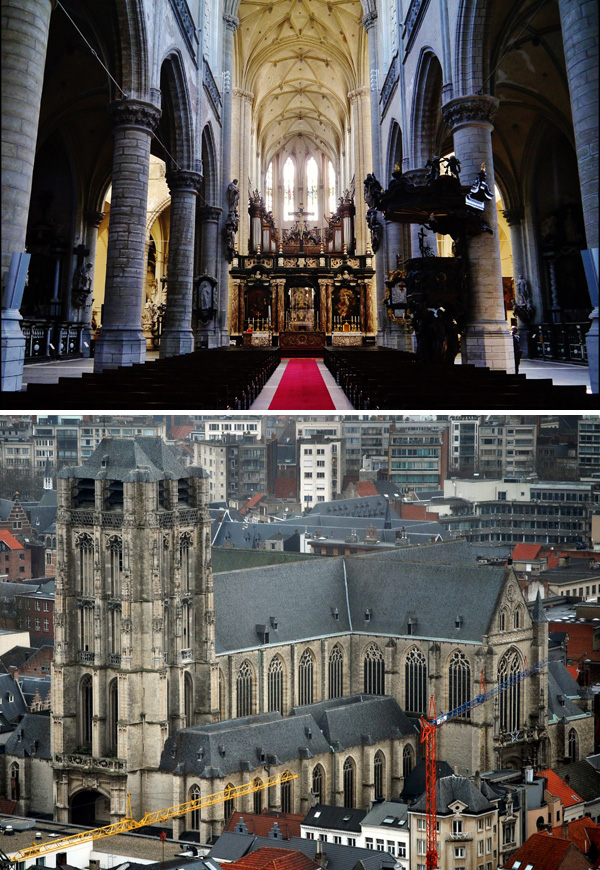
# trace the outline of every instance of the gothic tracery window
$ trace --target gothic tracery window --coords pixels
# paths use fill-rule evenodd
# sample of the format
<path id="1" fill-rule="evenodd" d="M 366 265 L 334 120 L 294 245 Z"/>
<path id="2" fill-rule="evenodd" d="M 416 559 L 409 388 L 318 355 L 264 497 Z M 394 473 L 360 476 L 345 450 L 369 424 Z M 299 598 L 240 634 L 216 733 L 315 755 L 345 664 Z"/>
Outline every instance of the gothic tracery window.
<path id="1" fill-rule="evenodd" d="M 200 819 L 201 813 L 199 808 L 191 810 L 190 817 L 190 830 L 200 830 Z M 191 790 L 189 796 L 190 801 L 200 800 L 201 795 L 201 790 L 199 785 L 194 785 Z"/>
<path id="2" fill-rule="evenodd" d="M 109 701 L 108 705 L 109 715 L 109 743 L 111 751 L 116 753 L 118 744 L 118 681 L 115 677 L 109 684 Z"/>
<path id="3" fill-rule="evenodd" d="M 312 777 L 312 792 L 317 803 L 324 803 L 324 768 L 318 763 L 313 770 Z"/>
<path id="4" fill-rule="evenodd" d="M 186 721 L 186 726 L 189 727 L 194 724 L 193 721 L 193 683 L 191 675 L 186 672 L 184 676 L 184 710 Z"/>
<path id="5" fill-rule="evenodd" d="M 500 726 L 503 731 L 508 732 L 519 731 L 521 724 L 521 682 L 515 682 L 499 694 Z M 498 683 L 504 683 L 517 676 L 522 669 L 520 654 L 514 649 L 506 652 L 502 657 L 498 666 Z"/>
<path id="6" fill-rule="evenodd" d="M 579 746 L 578 736 L 576 731 L 573 727 L 568 734 L 568 749 L 567 753 L 569 761 L 573 763 L 579 761 L 579 751 L 578 744 Z"/>
<path id="7" fill-rule="evenodd" d="M 288 814 L 292 812 L 292 789 L 293 781 L 289 780 L 281 784 L 281 800 L 282 812 Z M 290 774 L 290 771 L 285 771 L 286 774 Z"/>
<path id="8" fill-rule="evenodd" d="M 268 711 L 279 711 L 283 716 L 283 663 L 280 656 L 275 656 L 269 664 L 268 675 Z"/>
<path id="9" fill-rule="evenodd" d="M 385 694 L 385 667 L 383 654 L 377 644 L 371 643 L 367 648 L 364 655 L 364 694 L 370 694 L 381 695 Z"/>
<path id="10" fill-rule="evenodd" d="M 306 180 L 307 210 L 308 214 L 313 220 L 317 221 L 319 216 L 318 213 L 318 170 L 317 163 L 314 157 L 310 157 L 306 164 Z"/>
<path id="11" fill-rule="evenodd" d="M 403 750 L 403 777 L 407 778 L 412 770 L 413 764 L 413 755 L 412 750 L 410 746 L 405 746 Z"/>
<path id="12" fill-rule="evenodd" d="M 93 539 L 91 535 L 85 533 L 80 535 L 77 545 L 78 555 L 79 577 L 79 594 L 88 596 L 93 594 L 94 551 Z"/>
<path id="13" fill-rule="evenodd" d="M 263 802 L 263 790 L 256 790 L 253 795 L 253 812 L 258 815 L 262 812 Z M 263 785 L 262 779 L 256 777 L 253 781 L 253 785 L 259 787 Z"/>
<path id="14" fill-rule="evenodd" d="M 123 567 L 123 543 L 121 538 L 117 536 L 111 536 L 108 543 L 110 560 L 109 563 L 109 594 L 113 596 L 119 596 L 121 593 L 121 586 Z"/>
<path id="15" fill-rule="evenodd" d="M 301 656 L 298 669 L 298 701 L 299 705 L 312 704 L 314 699 L 314 691 L 313 687 L 314 681 L 314 657 L 311 651 L 307 649 Z"/>
<path id="16" fill-rule="evenodd" d="M 354 761 L 350 756 L 344 761 L 343 770 L 343 789 L 344 807 L 350 808 L 354 808 L 355 804 L 355 765 Z"/>
<path id="17" fill-rule="evenodd" d="M 229 819 L 235 810 L 235 799 L 232 797 L 226 797 L 224 804 L 224 812 L 225 822 Z M 235 788 L 232 783 L 228 783 L 226 787 L 225 792 L 227 795 L 228 790 Z"/>
<path id="18" fill-rule="evenodd" d="M 265 178 L 265 205 L 267 212 L 273 212 L 273 163 L 270 161 Z"/>
<path id="19" fill-rule="evenodd" d="M 252 715 L 253 676 L 252 668 L 248 660 L 244 660 L 240 666 L 237 678 L 237 717 L 242 717 Z"/>
<path id="20" fill-rule="evenodd" d="M 464 653 L 457 651 L 452 655 L 449 666 L 448 679 L 449 710 L 452 710 L 464 704 L 470 699 L 471 691 L 471 671 L 469 662 Z M 461 714 L 461 718 L 470 718 L 470 711 L 466 711 Z"/>
<path id="21" fill-rule="evenodd" d="M 416 648 L 412 648 L 409 652 L 406 658 L 405 667 L 405 710 L 410 713 L 424 714 L 426 710 L 427 670 L 426 660 L 424 654 Z"/>
<path id="22" fill-rule="evenodd" d="M 80 711 L 81 715 L 80 724 L 80 736 L 82 747 L 91 747 L 92 741 L 93 696 L 93 690 L 92 677 L 87 673 L 82 679 L 80 683 Z"/>
<path id="23" fill-rule="evenodd" d="M 179 557 L 180 561 L 180 579 L 182 591 L 190 591 L 192 584 L 192 563 L 191 534 L 188 532 L 181 534 L 180 541 Z"/>
<path id="24" fill-rule="evenodd" d="M 328 166 L 328 207 L 330 212 L 332 213 L 336 211 L 336 185 L 335 172 L 333 164 L 330 160 Z"/>
<path id="25" fill-rule="evenodd" d="M 336 644 L 331 651 L 329 658 L 329 699 L 343 697 L 343 652 L 339 644 Z"/>
<path id="26" fill-rule="evenodd" d="M 384 756 L 380 749 L 376 754 L 374 760 L 374 795 L 376 801 L 384 797 Z"/>
<path id="27" fill-rule="evenodd" d="M 284 221 L 289 221 L 293 220 L 293 213 L 295 210 L 295 167 L 294 162 L 290 156 L 285 162 L 283 171 L 284 203 Z"/>

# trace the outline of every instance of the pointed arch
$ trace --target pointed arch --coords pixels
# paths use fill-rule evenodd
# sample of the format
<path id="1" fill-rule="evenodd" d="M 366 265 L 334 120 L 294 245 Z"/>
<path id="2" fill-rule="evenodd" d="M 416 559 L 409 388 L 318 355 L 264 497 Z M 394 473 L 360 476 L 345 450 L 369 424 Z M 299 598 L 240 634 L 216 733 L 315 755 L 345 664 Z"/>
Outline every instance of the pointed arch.
<path id="1" fill-rule="evenodd" d="M 381 695 L 385 694 L 385 666 L 383 653 L 376 643 L 370 643 L 366 648 L 363 659 L 364 682 L 363 691 L 367 694 Z"/>
<path id="2" fill-rule="evenodd" d="M 236 682 L 237 694 L 236 714 L 238 718 L 252 715 L 253 711 L 253 699 L 254 671 L 250 662 L 246 658 L 241 664 L 239 668 Z"/>
<path id="3" fill-rule="evenodd" d="M 190 830 L 197 831 L 200 829 L 201 812 L 200 809 L 192 809 L 190 813 L 190 819 L 189 824 Z M 191 801 L 199 800 L 201 797 L 201 788 L 198 784 L 192 786 L 188 794 L 188 800 Z"/>
<path id="4" fill-rule="evenodd" d="M 284 665 L 281 656 L 277 654 L 272 659 L 269 665 L 268 672 L 268 711 L 279 711 L 283 716 L 284 712 Z"/>
<path id="5" fill-rule="evenodd" d="M 303 705 L 312 704 L 314 700 L 314 681 L 315 659 L 314 655 L 311 650 L 307 648 L 304 651 L 300 659 L 298 669 L 298 704 Z"/>
<path id="6" fill-rule="evenodd" d="M 220 180 L 219 165 L 217 158 L 218 150 L 216 146 L 215 137 L 211 122 L 208 122 L 204 127 L 202 133 L 202 179 L 201 196 L 199 201 L 200 205 L 216 205 L 218 201 Z"/>
<path id="7" fill-rule="evenodd" d="M 282 783 L 281 786 L 281 802 L 282 812 L 288 814 L 293 813 L 293 780 L 290 778 L 289 780 Z M 288 769 L 283 775 L 289 775 L 291 778 L 291 773 Z"/>
<path id="8" fill-rule="evenodd" d="M 508 733 L 520 730 L 523 717 L 522 700 L 522 687 L 520 681 L 510 686 L 499 695 L 500 728 L 503 732 Z M 515 676 L 523 670 L 523 662 L 521 654 L 516 648 L 510 648 L 501 658 L 498 664 L 498 682 L 504 682 Z"/>
<path id="9" fill-rule="evenodd" d="M 227 795 L 229 791 L 234 789 L 233 783 L 228 783 L 225 789 L 224 812 L 224 816 L 226 823 L 235 810 L 235 797 L 228 797 Z"/>
<path id="10" fill-rule="evenodd" d="M 378 750 L 374 757 L 374 776 L 373 780 L 374 784 L 374 797 L 376 801 L 384 798 L 385 776 L 385 757 L 382 750 Z"/>
<path id="11" fill-rule="evenodd" d="M 356 765 L 354 759 L 349 755 L 345 760 L 343 766 L 343 793 L 344 807 L 351 808 L 355 808 L 356 798 Z"/>
<path id="12" fill-rule="evenodd" d="M 344 654 L 340 644 L 336 643 L 332 649 L 329 656 L 328 670 L 329 694 L 330 699 L 342 697 L 344 693 Z"/>
<path id="13" fill-rule="evenodd" d="M 471 666 L 465 654 L 461 650 L 456 650 L 451 656 L 448 663 L 448 709 L 453 710 L 465 704 L 471 697 Z M 466 710 L 461 716 L 461 718 L 470 718 L 470 711 Z"/>
<path id="14" fill-rule="evenodd" d="M 313 769 L 312 776 L 312 793 L 317 803 L 325 803 L 325 772 L 323 767 L 321 764 L 317 764 Z"/>
<path id="15" fill-rule="evenodd" d="M 415 714 L 426 714 L 427 692 L 427 665 L 424 653 L 415 646 L 406 654 L 405 665 L 405 712 Z"/>
<path id="16" fill-rule="evenodd" d="M 427 47 L 423 47 L 418 60 L 411 112 L 411 167 L 416 168 L 424 167 L 427 160 L 435 153 L 439 152 L 439 139 L 442 121 L 441 114 L 443 74 L 440 62 L 433 50 Z"/>
<path id="17" fill-rule="evenodd" d="M 149 74 L 150 54 L 146 28 L 144 4 L 143 0 L 122 0 L 115 4 L 121 45 L 126 47 L 126 51 L 122 51 L 120 56 L 122 86 L 128 97 L 143 100 L 149 100 Z"/>
<path id="18" fill-rule="evenodd" d="M 160 86 L 162 98 L 162 114 L 159 126 L 159 135 L 162 140 L 181 169 L 193 169 L 195 156 L 194 147 L 194 122 L 184 62 L 180 50 L 175 48 L 161 61 Z M 168 154 L 160 154 L 169 169 L 175 168 Z"/>
<path id="19" fill-rule="evenodd" d="M 487 17 L 488 0 L 461 0 L 456 22 L 455 38 L 454 43 L 456 47 L 454 65 L 454 96 L 457 97 L 477 93 L 481 88 L 488 75 L 487 53 L 484 49 L 486 28 L 484 22 Z"/>
<path id="20" fill-rule="evenodd" d="M 79 685 L 80 732 L 79 735 L 82 747 L 91 747 L 92 743 L 92 723 L 94 711 L 92 678 L 90 674 L 85 674 L 82 678 Z"/>
<path id="21" fill-rule="evenodd" d="M 406 779 L 412 771 L 414 764 L 412 746 L 406 745 L 403 750 L 403 777 Z"/>
<path id="22" fill-rule="evenodd" d="M 387 169 L 386 178 L 390 178 L 394 169 L 396 162 L 402 170 L 403 152 L 402 130 L 397 120 L 392 119 L 388 137 L 387 160 Z"/>

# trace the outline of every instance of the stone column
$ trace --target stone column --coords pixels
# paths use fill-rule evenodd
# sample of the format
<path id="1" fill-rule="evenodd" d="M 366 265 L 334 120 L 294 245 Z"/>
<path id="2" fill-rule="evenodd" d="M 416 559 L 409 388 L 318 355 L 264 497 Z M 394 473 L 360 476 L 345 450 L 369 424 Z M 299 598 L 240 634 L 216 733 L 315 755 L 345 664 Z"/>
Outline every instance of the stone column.
<path id="1" fill-rule="evenodd" d="M 223 80 L 222 95 L 223 100 L 221 144 L 222 152 L 222 200 L 225 205 L 228 201 L 227 192 L 228 186 L 232 179 L 231 172 L 232 128 L 232 99 L 231 72 L 233 60 L 233 38 L 240 21 L 234 16 L 227 14 L 223 14 L 223 53 L 222 60 Z M 219 300 L 217 317 L 219 334 L 219 345 L 227 345 L 229 341 L 229 327 L 227 322 L 229 309 L 229 262 L 225 254 L 225 247 L 221 237 L 219 247 L 221 257 L 219 275 L 219 284 L 217 289 Z M 225 223 L 228 211 L 224 211 L 221 220 L 221 234 L 225 229 Z M 242 178 L 242 186 L 246 183 Z"/>
<path id="2" fill-rule="evenodd" d="M 194 242 L 196 203 L 196 198 L 201 181 L 201 175 L 196 172 L 180 169 L 167 172 L 166 178 L 171 194 L 171 206 L 169 252 L 167 279 L 167 305 L 164 317 L 160 351 L 161 358 L 193 352 L 194 347 L 194 338 L 191 323 L 193 285 Z"/>
<path id="3" fill-rule="evenodd" d="M 278 317 L 277 324 L 277 328 L 280 334 L 285 330 L 285 280 L 277 280 L 278 292 L 278 300 L 277 313 Z"/>
<path id="4" fill-rule="evenodd" d="M 331 332 L 330 328 L 327 303 L 328 295 L 328 281 L 325 279 L 318 279 L 319 288 L 320 308 L 320 330 L 326 333 Z"/>
<path id="5" fill-rule="evenodd" d="M 514 354 L 512 340 L 504 315 L 501 263 L 495 198 L 486 205 L 482 216 L 491 229 L 493 234 L 483 233 L 470 239 L 468 245 L 470 284 L 470 308 L 467 327 L 462 336 L 462 362 L 514 372 Z M 489 188 L 493 193 L 495 185 L 491 135 L 493 128 L 492 122 L 499 105 L 498 100 L 488 95 L 470 95 L 452 100 L 442 107 L 443 118 L 453 132 L 455 153 L 462 163 L 462 180 L 465 185 L 474 182 L 482 163 L 485 164 Z"/>
<path id="6" fill-rule="evenodd" d="M 240 194 L 239 217 L 239 225 L 237 239 L 238 251 L 244 252 L 248 250 L 248 240 L 250 235 L 247 190 L 248 183 L 251 173 L 251 125 L 253 93 L 237 88 L 233 88 L 234 125 L 233 129 L 237 131 L 237 136 L 232 137 L 237 147 L 235 151 L 236 158 L 232 168 L 232 176 L 239 179 Z M 261 188 L 261 179 L 257 177 L 255 186 Z"/>
<path id="7" fill-rule="evenodd" d="M 96 252 L 98 235 L 98 230 L 104 216 L 103 212 L 94 209 L 85 211 L 83 215 L 86 227 L 85 244 L 89 251 L 86 261 L 95 265 Z M 90 273 L 92 280 L 91 291 L 85 309 L 83 309 L 83 319 L 85 323 L 82 336 L 82 352 L 84 357 L 90 357 L 92 336 L 91 319 L 93 307 L 93 301 L 94 287 L 93 283 L 95 270 L 93 267 Z"/>
<path id="8" fill-rule="evenodd" d="M 219 222 L 222 211 L 219 207 L 206 205 L 196 208 L 196 218 L 200 241 L 195 276 L 206 275 L 217 278 L 219 273 L 219 257 L 220 253 L 219 234 Z M 204 346 L 215 347 L 220 345 L 220 340 L 218 318 L 218 313 L 206 324 L 199 324 L 200 344 Z M 214 292 L 215 304 L 218 304 L 218 285 Z"/>
<path id="9" fill-rule="evenodd" d="M 599 332 L 598 277 L 599 272 L 598 249 L 598 35 L 598 6 L 596 0 L 559 0 L 559 8 L 575 138 L 587 246 L 591 256 L 591 262 L 586 263 L 586 274 L 593 308 L 590 318 L 592 323 L 586 337 L 589 363 L 591 388 L 593 393 L 599 392 L 598 356 Z"/>
<path id="10" fill-rule="evenodd" d="M 108 240 L 106 286 L 101 332 L 97 341 L 94 368 L 95 373 L 110 368 L 144 362 L 145 358 L 146 344 L 141 325 L 141 312 L 144 294 L 146 224 L 150 145 L 151 136 L 157 125 L 161 114 L 159 109 L 151 103 L 133 99 L 112 102 L 108 107 L 113 120 L 114 148 L 111 209 Z"/>
<path id="11" fill-rule="evenodd" d="M 54 5 L 53 0 L 2 0 L 2 204 L 2 292 L 5 288 L 12 253 L 24 253 L 34 163 L 51 11 Z"/>
<path id="12" fill-rule="evenodd" d="M 526 276 L 526 271 L 522 231 L 522 221 L 524 217 L 524 207 L 519 205 L 502 211 L 510 229 L 511 246 L 513 265 L 513 277 L 515 288 L 515 302 L 518 302 L 516 286 L 520 275 Z M 524 357 L 528 356 L 528 322 L 517 316 L 519 327 L 520 347 Z M 538 303 L 533 303 L 533 298 L 530 299 L 538 312 L 541 310 Z"/>

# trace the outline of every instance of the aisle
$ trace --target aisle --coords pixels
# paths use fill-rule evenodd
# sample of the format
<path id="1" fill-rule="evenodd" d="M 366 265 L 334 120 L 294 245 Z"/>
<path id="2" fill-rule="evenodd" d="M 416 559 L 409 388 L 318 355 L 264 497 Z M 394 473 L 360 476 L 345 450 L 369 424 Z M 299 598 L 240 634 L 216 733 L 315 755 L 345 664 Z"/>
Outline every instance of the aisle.
<path id="1" fill-rule="evenodd" d="M 283 359 L 275 372 L 252 405 L 250 410 L 353 410 L 353 407 L 324 364 L 322 359 L 308 358 L 299 358 L 295 359 Z"/>

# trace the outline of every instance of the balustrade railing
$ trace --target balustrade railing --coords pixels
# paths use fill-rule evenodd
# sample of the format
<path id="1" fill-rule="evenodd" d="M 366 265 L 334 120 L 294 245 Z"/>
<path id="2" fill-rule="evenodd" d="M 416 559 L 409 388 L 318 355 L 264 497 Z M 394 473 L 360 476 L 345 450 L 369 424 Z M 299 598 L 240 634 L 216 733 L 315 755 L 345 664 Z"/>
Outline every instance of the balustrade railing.
<path id="1" fill-rule="evenodd" d="M 86 327 L 85 323 L 51 323 L 44 321 L 25 319 L 21 322 L 21 327 L 25 340 L 25 362 L 52 357 L 59 359 L 78 357 L 83 354 L 83 332 Z"/>

